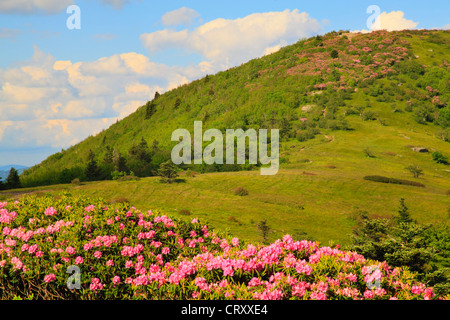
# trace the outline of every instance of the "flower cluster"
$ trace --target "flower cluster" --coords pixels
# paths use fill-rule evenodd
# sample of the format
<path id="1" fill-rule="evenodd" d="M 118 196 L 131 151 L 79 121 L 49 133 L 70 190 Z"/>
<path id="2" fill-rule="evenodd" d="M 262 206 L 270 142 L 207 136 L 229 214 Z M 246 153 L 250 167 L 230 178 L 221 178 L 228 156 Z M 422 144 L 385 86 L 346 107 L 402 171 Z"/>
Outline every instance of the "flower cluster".
<path id="1" fill-rule="evenodd" d="M 242 239 L 222 237 L 196 219 L 189 222 L 124 206 L 108 207 L 100 199 L 94 200 L 65 196 L 57 200 L 49 197 L 39 198 L 26 198 L 20 203 L 1 203 L 2 217 L 15 217 L 0 221 L 0 286 L 11 289 L 2 293 L 2 299 L 19 294 L 10 286 L 1 285 L 11 281 L 28 281 L 30 285 L 24 285 L 36 298 L 61 297 L 87 299 L 315 299 L 443 299 L 434 294 L 433 289 L 415 280 L 414 274 L 403 268 L 392 268 L 384 262 L 371 261 L 356 253 L 306 240 L 296 241 L 287 235 L 267 246 L 245 243 Z M 68 268 L 75 265 L 79 268 L 82 276 L 79 290 L 67 289 Z M 62 219 L 55 221 L 55 214 Z M 11 215 L 13 207 L 16 213 Z M 90 217 L 86 224 L 86 216 Z"/>

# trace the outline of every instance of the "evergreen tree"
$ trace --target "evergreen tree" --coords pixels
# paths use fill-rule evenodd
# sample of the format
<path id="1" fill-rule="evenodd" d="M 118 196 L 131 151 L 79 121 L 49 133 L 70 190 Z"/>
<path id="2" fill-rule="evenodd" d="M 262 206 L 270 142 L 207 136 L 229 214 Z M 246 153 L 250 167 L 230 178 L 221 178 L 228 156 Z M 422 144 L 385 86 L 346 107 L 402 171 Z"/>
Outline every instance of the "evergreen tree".
<path id="1" fill-rule="evenodd" d="M 120 152 L 116 149 L 114 149 L 113 154 L 113 161 L 115 168 L 116 171 L 121 172 L 128 172 L 127 162 L 125 157 L 122 156 Z"/>
<path id="2" fill-rule="evenodd" d="M 6 179 L 6 185 L 7 189 L 11 189 L 20 188 L 21 186 L 20 180 L 18 172 L 15 168 L 11 168 L 8 176 Z"/>
<path id="3" fill-rule="evenodd" d="M 177 169 L 170 159 L 169 161 L 162 163 L 161 164 L 159 169 L 157 172 L 163 182 L 165 182 L 172 183 L 178 175 L 177 170 Z"/>
<path id="4" fill-rule="evenodd" d="M 100 168 L 99 168 L 95 159 L 95 155 L 93 151 L 91 150 L 90 150 L 88 158 L 88 163 L 85 170 L 85 174 L 88 180 L 90 181 L 97 180 L 100 178 L 101 174 Z"/>
<path id="5" fill-rule="evenodd" d="M 152 102 L 147 102 L 145 112 L 145 119 L 150 119 L 152 115 L 156 112 L 156 105 Z"/>

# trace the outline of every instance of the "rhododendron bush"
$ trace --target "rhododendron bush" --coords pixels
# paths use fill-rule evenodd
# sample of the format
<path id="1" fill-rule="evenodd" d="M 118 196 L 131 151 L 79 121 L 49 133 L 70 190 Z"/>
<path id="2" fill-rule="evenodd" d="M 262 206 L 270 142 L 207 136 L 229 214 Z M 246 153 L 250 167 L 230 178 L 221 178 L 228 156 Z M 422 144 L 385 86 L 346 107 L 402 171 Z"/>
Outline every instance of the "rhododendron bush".
<path id="1" fill-rule="evenodd" d="M 433 289 L 415 281 L 414 275 L 405 268 L 392 268 L 384 262 L 371 261 L 356 253 L 341 250 L 337 247 L 320 246 L 318 242 L 295 241 L 288 235 L 267 246 L 243 243 L 240 239 L 220 235 L 196 219 L 189 222 L 119 204 L 113 206 L 100 199 L 75 198 L 67 194 L 57 198 L 28 196 L 17 202 L 0 202 L 0 294 L 3 299 L 20 298 L 69 299 L 304 299 L 443 299 L 433 293 Z M 69 285 L 78 284 L 72 270 L 78 270 L 79 287 Z"/>

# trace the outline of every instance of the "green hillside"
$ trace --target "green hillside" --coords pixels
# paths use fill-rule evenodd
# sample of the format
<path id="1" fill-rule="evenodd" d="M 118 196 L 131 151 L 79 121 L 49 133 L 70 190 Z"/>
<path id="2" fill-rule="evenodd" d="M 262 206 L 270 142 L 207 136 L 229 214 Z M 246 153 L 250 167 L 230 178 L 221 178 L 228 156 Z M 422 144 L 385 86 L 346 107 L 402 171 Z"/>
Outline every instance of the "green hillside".
<path id="1" fill-rule="evenodd" d="M 445 157 L 450 157 L 450 76 L 448 59 L 450 55 L 450 31 L 417 30 L 397 32 L 382 31 L 363 34 L 337 32 L 302 40 L 275 53 L 251 61 L 235 68 L 191 82 L 154 98 L 135 112 L 104 131 L 50 157 L 21 174 L 22 191 L 47 190 L 56 191 L 68 189 L 73 194 L 81 193 L 92 196 L 101 196 L 113 202 L 124 198 L 137 207 L 178 214 L 180 210 L 188 210 L 192 216 L 204 218 L 217 228 L 225 229 L 242 238 L 260 240 L 259 221 L 266 219 L 271 229 L 270 240 L 287 233 L 325 242 L 332 241 L 347 244 L 358 212 L 366 211 L 373 216 L 388 217 L 397 212 L 399 199 L 404 197 L 414 219 L 420 222 L 448 223 L 450 219 L 450 166 L 445 163 Z M 280 170 L 275 176 L 261 176 L 259 170 L 252 170 L 246 165 L 211 166 L 198 165 L 191 168 L 196 174 L 179 173 L 184 182 L 164 184 L 152 176 L 160 163 L 170 159 L 171 133 L 178 128 L 185 128 L 192 132 L 195 120 L 203 120 L 203 129 L 272 128 L 281 129 Z M 100 168 L 97 179 L 106 181 L 87 182 L 86 168 L 90 155 Z M 142 178 L 135 181 L 111 181 L 111 172 L 123 170 Z M 384 183 L 366 180 L 365 176 L 380 176 L 400 180 L 401 183 Z M 247 196 L 237 196 L 233 192 L 239 186 L 249 191 Z M 423 173 L 416 178 L 406 167 L 418 167 Z M 57 183 L 68 183 L 77 177 L 82 185 Z M 428 152 L 416 152 L 415 147 L 426 148 Z M 12 194 L 4 192 L 0 197 L 7 198 Z"/>

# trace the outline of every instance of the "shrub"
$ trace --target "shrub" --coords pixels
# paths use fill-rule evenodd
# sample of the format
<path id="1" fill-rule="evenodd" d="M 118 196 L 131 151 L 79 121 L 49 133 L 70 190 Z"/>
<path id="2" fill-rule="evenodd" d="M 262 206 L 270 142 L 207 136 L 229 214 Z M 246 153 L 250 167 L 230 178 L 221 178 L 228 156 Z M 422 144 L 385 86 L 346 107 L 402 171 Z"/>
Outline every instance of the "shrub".
<path id="1" fill-rule="evenodd" d="M 376 120 L 376 116 L 374 112 L 370 110 L 367 110 L 363 112 L 362 111 L 361 118 L 363 121 Z"/>
<path id="2" fill-rule="evenodd" d="M 432 159 L 436 162 L 441 164 L 445 164 L 447 165 L 449 164 L 448 159 L 448 157 L 444 156 L 441 152 L 437 151 L 436 151 L 432 153 Z"/>
<path id="3" fill-rule="evenodd" d="M 426 186 L 418 182 L 400 179 L 391 178 L 382 176 L 374 175 L 370 175 L 372 176 L 365 176 L 364 179 L 367 180 L 377 182 L 387 183 L 398 184 L 416 186 L 420 187 L 424 187 Z"/>
<path id="4" fill-rule="evenodd" d="M 246 190 L 246 189 L 242 187 L 239 187 L 234 190 L 234 194 L 240 196 L 244 196 L 248 195 L 248 190 Z"/>
<path id="5" fill-rule="evenodd" d="M 76 178 L 72 180 L 71 183 L 71 184 L 76 185 L 80 185 L 81 183 L 79 178 Z"/>
<path id="6" fill-rule="evenodd" d="M 2 254 L 0 264 L 0 299 L 53 299 L 102 300 L 123 299 L 176 300 L 199 299 L 205 300 L 304 299 L 387 299 L 394 297 L 401 300 L 418 299 L 442 299 L 446 297 L 436 295 L 432 288 L 418 281 L 413 273 L 404 268 L 391 268 L 387 263 L 370 259 L 354 252 L 344 251 L 336 247 L 322 247 L 316 242 L 306 240 L 294 241 L 289 234 L 268 245 L 247 244 L 237 238 L 225 237 L 215 232 L 196 218 L 189 222 L 122 205 L 108 205 L 101 199 L 75 198 L 63 195 L 59 200 L 49 197 L 39 198 L 28 196 L 17 202 L 1 202 L 0 239 L 0 248 L 8 248 L 8 254 Z M 377 267 L 380 286 L 378 290 L 367 289 L 367 276 L 372 267 Z M 67 271 L 77 266 L 82 275 L 78 283 L 79 289 L 68 290 L 67 284 L 74 279 Z M 270 228 L 264 220 L 258 224 L 266 241 Z"/>

